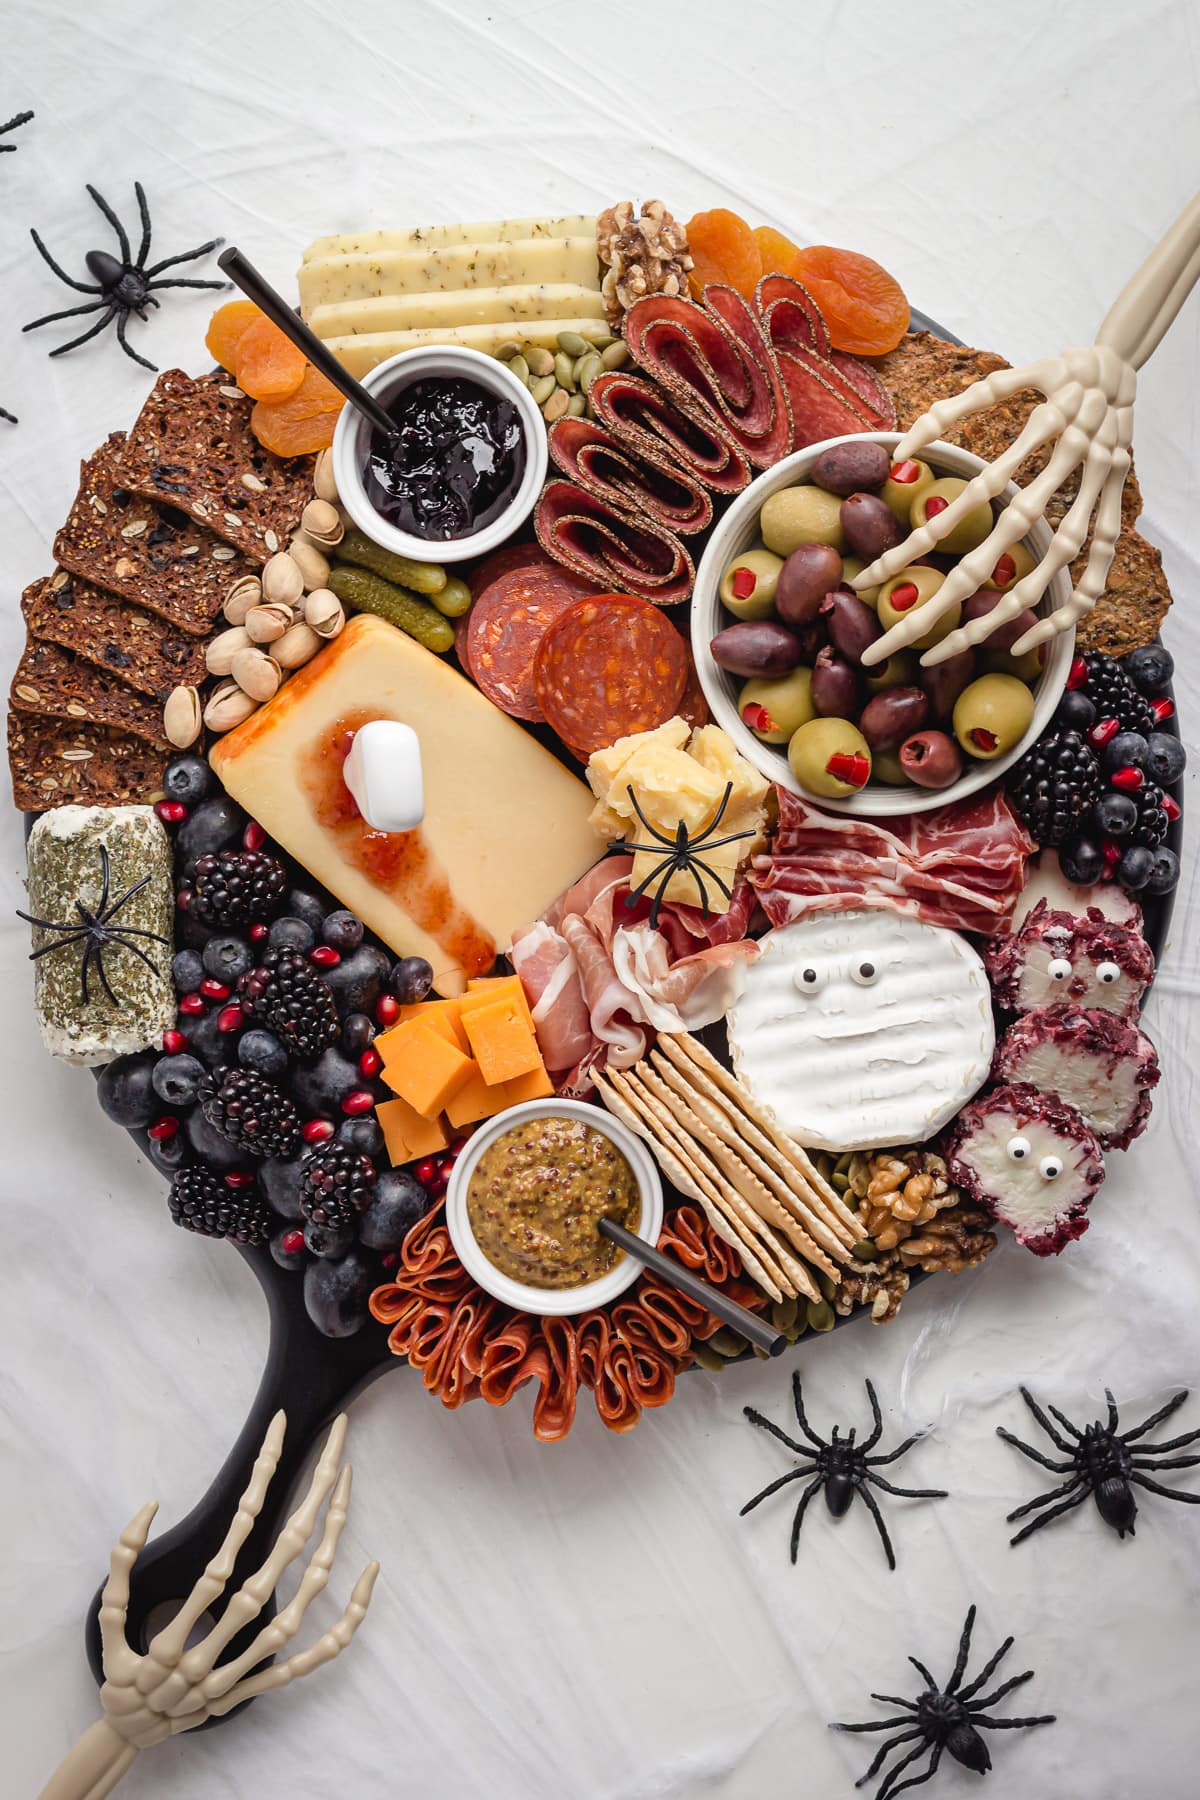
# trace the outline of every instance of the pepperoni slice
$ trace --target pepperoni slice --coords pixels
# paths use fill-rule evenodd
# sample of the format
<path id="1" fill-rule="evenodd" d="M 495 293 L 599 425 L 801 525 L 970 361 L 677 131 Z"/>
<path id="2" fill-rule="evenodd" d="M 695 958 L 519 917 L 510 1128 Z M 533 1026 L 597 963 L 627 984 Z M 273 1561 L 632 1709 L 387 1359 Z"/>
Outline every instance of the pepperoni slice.
<path id="1" fill-rule="evenodd" d="M 546 631 L 560 614 L 594 592 L 595 587 L 546 560 L 503 572 L 479 592 L 466 621 L 468 627 L 460 657 L 477 686 L 496 705 L 511 716 L 535 723 L 544 719 L 534 686 L 534 667 L 538 648 Z"/>
<path id="2" fill-rule="evenodd" d="M 628 734 L 654 728 L 675 714 L 687 680 L 689 661 L 688 645 L 672 623 L 650 603 L 632 595 L 606 594 L 578 601 L 560 614 L 542 638 L 535 665 L 535 693 L 547 723 L 577 754 L 593 752 Z"/>
<path id="3" fill-rule="evenodd" d="M 694 729 L 710 723 L 711 715 L 695 663 L 689 652 L 689 669 L 683 690 L 675 710 Z"/>
<path id="4" fill-rule="evenodd" d="M 477 599 L 486 587 L 503 575 L 522 568 L 548 565 L 552 560 L 536 541 L 530 540 L 521 543 L 507 544 L 489 555 L 473 569 L 467 578 L 473 599 Z"/>

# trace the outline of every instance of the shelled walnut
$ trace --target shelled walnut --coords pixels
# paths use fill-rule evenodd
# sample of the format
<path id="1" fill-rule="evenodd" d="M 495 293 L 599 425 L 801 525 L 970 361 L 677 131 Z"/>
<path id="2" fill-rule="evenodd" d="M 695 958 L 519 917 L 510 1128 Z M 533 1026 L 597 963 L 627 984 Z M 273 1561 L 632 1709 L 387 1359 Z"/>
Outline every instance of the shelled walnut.
<path id="1" fill-rule="evenodd" d="M 858 1215 L 865 1238 L 869 1238 L 880 1251 L 890 1251 L 927 1225 L 941 1210 L 955 1205 L 962 1197 L 950 1182 L 945 1162 L 932 1152 L 917 1150 L 904 1152 L 876 1151 L 854 1155 L 849 1166 L 849 1191 L 859 1199 Z"/>
<path id="2" fill-rule="evenodd" d="M 597 223 L 598 251 L 604 273 L 601 285 L 608 321 L 614 330 L 619 329 L 626 312 L 638 300 L 650 295 L 688 296 L 687 272 L 693 267 L 685 227 L 672 217 L 660 200 L 645 201 L 637 218 L 632 201 L 623 201 L 601 213 Z"/>

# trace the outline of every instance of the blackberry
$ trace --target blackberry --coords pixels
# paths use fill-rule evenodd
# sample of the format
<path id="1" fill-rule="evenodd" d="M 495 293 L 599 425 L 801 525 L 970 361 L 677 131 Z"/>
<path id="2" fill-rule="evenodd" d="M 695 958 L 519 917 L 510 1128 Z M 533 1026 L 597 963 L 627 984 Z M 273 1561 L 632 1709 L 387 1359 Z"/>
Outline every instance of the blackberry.
<path id="1" fill-rule="evenodd" d="M 225 926 L 261 920 L 278 910 L 287 889 L 287 873 L 279 859 L 263 851 L 225 849 L 199 857 L 195 867 L 190 911 L 204 924 Z"/>
<path id="2" fill-rule="evenodd" d="M 1155 718 L 1149 703 L 1139 691 L 1124 668 L 1111 657 L 1099 652 L 1089 652 L 1082 659 L 1086 673 L 1078 688 L 1095 704 L 1098 719 L 1117 718 L 1122 730 L 1146 735 L 1154 728 Z"/>
<path id="3" fill-rule="evenodd" d="M 289 1157 L 300 1143 L 300 1118 L 294 1103 L 272 1082 L 250 1070 L 240 1067 L 222 1067 L 206 1078 L 201 1088 L 202 1111 L 209 1124 L 231 1142 L 257 1154 L 269 1157 Z"/>
<path id="4" fill-rule="evenodd" d="M 288 946 L 269 948 L 260 966 L 241 979 L 239 991 L 245 1014 L 271 1031 L 292 1054 L 311 1060 L 336 1041 L 340 1028 L 333 993 L 303 953 Z"/>
<path id="5" fill-rule="evenodd" d="M 376 1172 L 369 1158 L 347 1145 L 332 1139 L 318 1145 L 306 1162 L 301 1184 L 300 1205 L 306 1217 L 315 1225 L 336 1229 L 353 1225 L 359 1214 L 369 1205 L 376 1179 Z"/>
<path id="6" fill-rule="evenodd" d="M 1100 790 L 1100 768 L 1095 754 L 1079 734 L 1069 729 L 1047 733 L 1018 761 L 1007 779 L 1008 799 L 1032 837 L 1041 845 L 1058 846 L 1076 834 L 1095 802 Z"/>
<path id="7" fill-rule="evenodd" d="M 239 1244 L 261 1244 L 271 1235 L 272 1222 L 266 1205 L 256 1189 L 231 1189 L 216 1175 L 204 1168 L 192 1166 L 178 1170 L 172 1179 L 168 1200 L 170 1214 L 174 1222 L 186 1229 L 214 1238 L 228 1238 Z"/>
<path id="8" fill-rule="evenodd" d="M 1163 790 L 1152 782 L 1146 782 L 1142 787 L 1129 795 L 1137 807 L 1137 820 L 1127 840 L 1132 844 L 1154 848 L 1161 844 L 1167 833 L 1169 822 L 1167 814 L 1163 807 Z"/>

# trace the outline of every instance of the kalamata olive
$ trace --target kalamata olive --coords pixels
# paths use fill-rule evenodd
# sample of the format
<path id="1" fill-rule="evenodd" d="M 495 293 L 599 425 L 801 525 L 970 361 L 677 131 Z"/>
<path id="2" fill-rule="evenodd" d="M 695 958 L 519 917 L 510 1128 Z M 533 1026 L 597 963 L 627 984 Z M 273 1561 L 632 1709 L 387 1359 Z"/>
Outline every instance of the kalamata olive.
<path id="1" fill-rule="evenodd" d="M 842 557 L 831 545 L 811 543 L 795 548 L 787 557 L 777 577 L 774 600 L 778 617 L 788 624 L 804 624 L 815 618 L 825 595 L 838 587 L 842 580 Z"/>
<path id="2" fill-rule="evenodd" d="M 826 595 L 820 603 L 820 617 L 824 620 L 830 642 L 847 660 L 858 665 L 867 646 L 881 636 L 881 627 L 873 609 L 855 595 L 840 588 Z"/>
<path id="3" fill-rule="evenodd" d="M 899 756 L 901 768 L 915 785 L 928 789 L 942 789 L 956 781 L 962 773 L 962 756 L 957 744 L 944 732 L 932 729 L 919 732 L 905 741 L 900 747 Z"/>
<path id="4" fill-rule="evenodd" d="M 929 701 L 920 688 L 911 686 L 889 688 L 873 697 L 866 705 L 859 721 L 860 729 L 873 750 L 888 751 L 895 748 L 926 724 L 929 714 Z"/>
<path id="5" fill-rule="evenodd" d="M 884 446 L 870 442 L 854 442 L 834 446 L 820 454 L 811 467 L 810 476 L 813 483 L 833 494 L 845 497 L 861 492 L 877 493 L 889 476 L 889 453 Z"/>
<path id="6" fill-rule="evenodd" d="M 795 634 L 775 621 L 741 621 L 722 630 L 710 641 L 710 654 L 718 666 L 733 674 L 746 677 L 783 675 L 802 661 L 802 646 Z"/>
<path id="7" fill-rule="evenodd" d="M 969 649 L 957 653 L 943 662 L 932 666 L 919 665 L 916 679 L 929 699 L 932 718 L 939 722 L 949 721 L 958 696 L 974 678 L 976 671 L 976 655 Z"/>
<path id="8" fill-rule="evenodd" d="M 799 546 L 815 543 L 829 545 L 840 552 L 845 546 L 839 513 L 840 504 L 837 497 L 815 486 L 801 484 L 776 492 L 765 501 L 760 511 L 760 528 L 765 546 L 775 554 L 787 557 Z"/>
<path id="9" fill-rule="evenodd" d="M 885 501 L 876 494 L 853 493 L 842 502 L 840 517 L 847 546 L 851 553 L 869 562 L 901 542 L 908 534 Z"/>
<path id="10" fill-rule="evenodd" d="M 1030 609 L 1024 609 L 1012 620 L 995 628 L 984 641 L 989 649 L 1008 650 L 1027 631 L 1033 628 L 1037 621 L 1037 615 Z M 984 589 L 967 598 L 963 608 L 963 622 L 966 623 L 985 616 L 992 612 L 1004 597 L 1002 593 Z"/>
<path id="11" fill-rule="evenodd" d="M 853 720 L 857 718 L 861 702 L 860 681 L 856 669 L 829 646 L 820 651 L 813 667 L 811 690 L 812 704 L 817 714 L 824 717 L 836 717 Z"/>

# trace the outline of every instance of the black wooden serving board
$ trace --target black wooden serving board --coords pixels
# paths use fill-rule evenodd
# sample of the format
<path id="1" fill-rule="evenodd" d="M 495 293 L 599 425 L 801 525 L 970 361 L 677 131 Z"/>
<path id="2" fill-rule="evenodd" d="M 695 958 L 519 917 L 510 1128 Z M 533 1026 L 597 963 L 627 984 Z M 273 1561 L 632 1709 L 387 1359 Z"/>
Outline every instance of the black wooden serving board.
<path id="1" fill-rule="evenodd" d="M 269 1312 L 270 1332 L 266 1361 L 256 1396 L 233 1446 L 205 1494 L 179 1523 L 147 1544 L 132 1576 L 127 1629 L 130 1642 L 141 1651 L 169 1612 L 187 1593 L 224 1538 L 272 1415 L 281 1408 L 287 1413 L 287 1432 L 276 1476 L 261 1512 L 240 1553 L 225 1595 L 231 1595 L 262 1561 L 280 1530 L 290 1498 L 317 1436 L 339 1411 L 386 1370 L 408 1367 L 388 1351 L 384 1328 L 371 1321 L 357 1335 L 339 1341 L 322 1336 L 311 1323 L 304 1309 L 301 1278 L 276 1266 L 266 1246 L 239 1249 L 260 1283 Z M 1169 894 L 1146 904 L 1146 935 L 1157 958 L 1162 955 L 1173 899 Z M 98 1622 L 99 1590 L 86 1620 L 86 1653 L 97 1682 L 103 1680 Z M 273 1597 L 260 1616 L 232 1641 L 222 1661 L 240 1654 L 276 1609 Z M 927 329 L 955 343 L 961 340 L 915 310 L 911 317 L 912 329 Z M 1168 842 L 1178 850 L 1182 827 L 1181 820 L 1171 826 Z M 860 1314 L 836 1321 L 836 1328 L 852 1323 Z"/>

